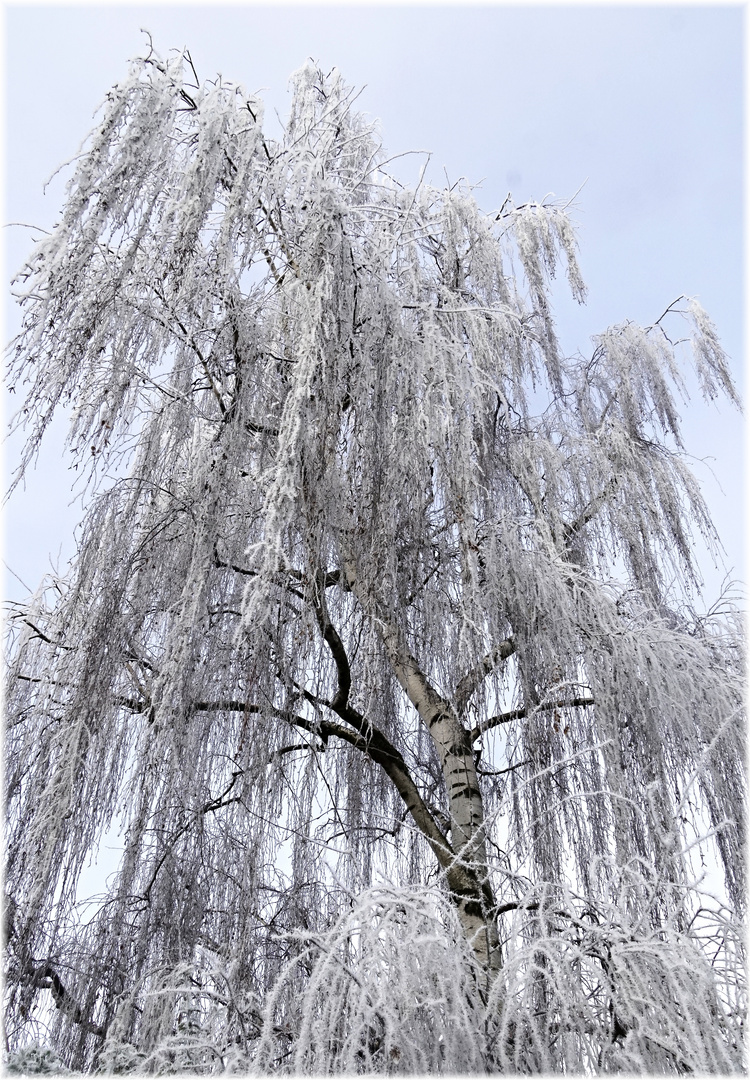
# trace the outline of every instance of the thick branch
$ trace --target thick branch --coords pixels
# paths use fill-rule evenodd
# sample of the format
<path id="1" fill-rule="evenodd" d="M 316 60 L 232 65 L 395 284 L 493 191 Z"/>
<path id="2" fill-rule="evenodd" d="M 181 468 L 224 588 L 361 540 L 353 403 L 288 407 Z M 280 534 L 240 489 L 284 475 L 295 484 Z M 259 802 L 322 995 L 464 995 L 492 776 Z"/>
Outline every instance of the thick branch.
<path id="1" fill-rule="evenodd" d="M 479 663 L 462 677 L 457 686 L 454 697 L 456 712 L 460 717 L 463 713 L 470 699 L 486 676 L 490 674 L 499 664 L 507 659 L 514 653 L 516 648 L 515 642 L 512 637 L 501 642 L 482 658 Z"/>
<path id="2" fill-rule="evenodd" d="M 615 475 L 605 486 L 598 496 L 594 497 L 573 523 L 565 523 L 564 527 L 565 543 L 566 550 L 569 549 L 578 532 L 596 516 L 601 508 L 607 503 L 617 488 L 619 480 Z"/>
<path id="3" fill-rule="evenodd" d="M 592 706 L 596 703 L 592 697 L 577 697 L 572 699 L 547 702 L 535 706 L 530 710 L 526 707 L 509 711 L 490 718 L 482 724 L 474 727 L 471 732 L 470 736 L 472 743 L 482 736 L 481 735 L 495 727 L 526 717 L 529 712 L 547 711 L 555 709 Z"/>
<path id="4" fill-rule="evenodd" d="M 298 715 L 273 709 L 277 716 L 301 730 L 319 735 L 325 742 L 330 736 L 336 736 L 361 751 L 382 768 L 392 781 L 415 823 L 427 840 L 441 865 L 446 868 L 453 859 L 451 845 L 436 823 L 418 791 L 403 757 L 395 746 L 361 714 L 350 706 L 340 705 L 334 710 L 334 702 L 326 702 L 308 695 L 314 703 L 324 705 L 337 712 L 351 727 L 324 720 L 312 721 Z M 261 706 L 233 699 L 191 702 L 191 711 L 219 711 L 256 713 L 261 711 Z M 120 697 L 119 703 L 135 712 L 142 712 L 148 707 L 148 703 Z M 208 804 L 197 813 L 204 813 L 217 807 Z M 292 748 L 283 748 L 279 753 L 289 752 Z"/>
<path id="5" fill-rule="evenodd" d="M 237 699 L 221 699 L 213 701 L 201 701 L 191 702 L 189 706 L 189 712 L 197 712 L 201 711 L 216 712 L 222 711 L 256 713 L 262 710 L 259 705 L 247 703 Z M 142 713 L 151 707 L 151 702 L 147 700 L 141 700 L 122 696 L 115 699 L 117 704 L 136 713 Z"/>
<path id="6" fill-rule="evenodd" d="M 332 575 L 320 571 L 316 576 L 312 597 L 312 602 L 321 633 L 331 652 L 337 670 L 338 686 L 332 702 L 322 702 L 358 732 L 358 736 L 329 722 L 328 727 L 336 734 L 361 750 L 382 767 L 394 784 L 417 825 L 427 839 L 442 866 L 446 867 L 453 858 L 450 846 L 421 797 L 402 756 L 392 743 L 361 714 L 348 704 L 351 682 L 351 671 L 347 654 L 341 638 L 330 619 L 325 598 L 325 590 Z"/>
<path id="7" fill-rule="evenodd" d="M 40 965 L 31 972 L 32 984 L 41 989 L 50 989 L 57 1008 L 63 1011 L 66 1016 L 73 1022 L 80 1025 L 87 1032 L 102 1038 L 106 1035 L 106 1028 L 86 1018 L 81 1007 L 73 998 L 62 982 L 58 974 L 50 963 Z"/>
<path id="8" fill-rule="evenodd" d="M 351 672 L 346 650 L 340 637 L 330 619 L 325 598 L 325 585 L 326 575 L 322 572 L 317 572 L 312 592 L 312 602 L 319 628 L 323 637 L 331 652 L 337 671 L 338 685 L 336 693 L 330 705 L 331 709 L 341 715 L 341 710 L 346 710 L 351 684 Z"/>
<path id="9" fill-rule="evenodd" d="M 332 721 L 322 720 L 314 722 L 297 715 L 278 713 L 288 722 L 303 730 L 318 734 L 325 740 L 331 736 L 336 736 L 361 751 L 382 768 L 392 781 L 415 823 L 427 840 L 441 867 L 446 868 L 453 862 L 454 856 L 450 843 L 438 826 L 418 791 L 402 755 L 386 736 L 352 708 L 348 707 L 343 711 L 348 722 L 367 732 L 366 736 Z"/>

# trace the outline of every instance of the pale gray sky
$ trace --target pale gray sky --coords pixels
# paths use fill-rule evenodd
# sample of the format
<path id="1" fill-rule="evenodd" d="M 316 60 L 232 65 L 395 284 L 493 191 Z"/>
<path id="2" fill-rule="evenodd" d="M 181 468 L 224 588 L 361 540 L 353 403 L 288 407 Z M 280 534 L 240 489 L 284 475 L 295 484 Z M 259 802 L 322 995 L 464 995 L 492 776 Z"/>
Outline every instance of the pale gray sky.
<path id="1" fill-rule="evenodd" d="M 145 43 L 140 27 L 150 29 L 158 52 L 188 46 L 201 77 L 225 76 L 252 91 L 266 87 L 267 115 L 287 111 L 287 76 L 310 56 L 326 68 L 336 65 L 350 84 L 364 87 L 359 106 L 380 123 L 385 144 L 391 152 L 431 150 L 430 180 L 437 185 L 445 175 L 483 182 L 477 197 L 487 211 L 499 206 L 510 189 L 517 202 L 549 194 L 568 199 L 584 184 L 576 200 L 582 266 L 590 301 L 580 310 L 560 288 L 555 307 L 565 350 L 589 352 L 591 335 L 628 318 L 649 324 L 681 293 L 697 296 L 717 325 L 737 378 L 742 383 L 742 85 L 743 9 L 739 6 L 359 6 L 208 5 L 6 6 L 6 220 L 51 227 L 61 206 L 65 174 L 42 191 L 43 183 L 61 162 L 72 157 L 92 124 L 94 109 Z M 33 588 L 60 548 L 63 564 L 72 551 L 72 530 L 81 508 L 69 507 L 71 478 L 62 447 L 64 432 L 55 430 L 25 491 L 13 495 L 6 518 L 5 560 Z M 685 411 L 688 448 L 699 458 L 710 456 L 719 485 L 705 465 L 695 463 L 727 550 L 726 568 L 742 576 L 742 428 L 739 416 L 694 402 Z M 6 277 L 19 266 L 30 247 L 29 229 L 7 228 Z M 398 175 L 416 180 L 423 157 L 402 159 Z M 716 593 L 725 571 L 705 567 L 709 593 Z M 6 577 L 5 596 L 22 596 L 21 585 Z M 9 309 L 7 331 L 14 333 L 18 317 Z"/>

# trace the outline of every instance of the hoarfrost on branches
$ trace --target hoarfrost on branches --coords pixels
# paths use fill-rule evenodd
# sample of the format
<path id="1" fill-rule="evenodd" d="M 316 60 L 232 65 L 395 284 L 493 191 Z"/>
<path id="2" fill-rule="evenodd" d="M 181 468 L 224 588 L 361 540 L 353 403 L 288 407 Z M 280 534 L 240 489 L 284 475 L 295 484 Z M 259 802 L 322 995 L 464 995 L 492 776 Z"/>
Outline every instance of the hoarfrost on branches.
<path id="1" fill-rule="evenodd" d="M 594 339 L 590 357 L 564 357 L 555 336 L 548 285 L 561 262 L 577 300 L 584 297 L 571 225 L 562 207 L 545 202 L 481 213 L 469 189 L 406 188 L 387 174 L 385 154 L 339 75 L 307 66 L 294 75 L 291 115 L 280 140 L 264 135 L 262 103 L 234 83 L 198 83 L 188 54 L 163 62 L 151 51 L 112 92 L 76 166 L 61 219 L 15 279 L 25 321 L 11 351 L 11 384 L 25 392 L 26 468 L 57 407 L 71 408 L 70 444 L 92 491 L 76 560 L 65 580 L 49 580 L 11 616 L 7 706 L 6 1030 L 10 1052 L 43 1035 L 72 1067 L 140 1071 L 733 1071 L 741 1069 L 744 760 L 740 631 L 730 603 L 701 618 L 692 536 L 719 543 L 681 444 L 682 362 L 692 356 L 704 395 L 737 397 L 715 330 L 696 301 L 680 298 L 649 328 L 623 322 Z M 118 828 L 124 846 L 119 870 L 93 908 L 78 904 L 80 872 L 104 835 Z M 698 863 L 710 856 L 724 867 L 726 906 L 701 896 Z M 691 335 L 692 355 L 673 343 L 683 324 Z"/>

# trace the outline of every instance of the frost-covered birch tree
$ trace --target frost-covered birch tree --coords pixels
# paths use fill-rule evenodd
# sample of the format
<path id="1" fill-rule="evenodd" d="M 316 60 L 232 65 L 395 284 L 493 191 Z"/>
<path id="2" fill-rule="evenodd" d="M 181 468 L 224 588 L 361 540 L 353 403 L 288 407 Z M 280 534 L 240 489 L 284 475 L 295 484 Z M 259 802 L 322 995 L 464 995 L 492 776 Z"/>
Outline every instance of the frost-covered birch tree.
<path id="1" fill-rule="evenodd" d="M 727 602 L 702 615 L 693 537 L 719 542 L 684 452 L 679 422 L 689 361 L 703 395 L 737 401 L 726 358 L 702 307 L 682 296 L 647 328 L 626 321 L 595 338 L 587 355 L 564 356 L 554 332 L 549 283 L 560 265 L 578 302 L 585 299 L 572 228 L 562 206 L 545 202 L 482 212 L 466 188 L 405 187 L 389 175 L 386 155 L 341 78 L 307 66 L 294 75 L 291 113 L 280 139 L 264 134 L 262 102 L 228 81 L 199 84 L 188 55 L 164 62 L 150 51 L 110 93 L 72 172 L 62 216 L 14 280 L 25 321 L 11 348 L 10 385 L 22 397 L 28 467 L 56 410 L 68 410 L 75 463 L 91 494 L 73 566 L 11 612 L 6 747 L 6 1051 L 45 1041 L 72 1068 L 135 1071 L 732 1071 L 741 1069 L 744 761 L 739 627 Z M 77 883 L 103 836 L 122 844 L 120 868 L 87 905 Z M 710 902 L 699 891 L 702 859 L 724 874 L 722 895 Z"/>

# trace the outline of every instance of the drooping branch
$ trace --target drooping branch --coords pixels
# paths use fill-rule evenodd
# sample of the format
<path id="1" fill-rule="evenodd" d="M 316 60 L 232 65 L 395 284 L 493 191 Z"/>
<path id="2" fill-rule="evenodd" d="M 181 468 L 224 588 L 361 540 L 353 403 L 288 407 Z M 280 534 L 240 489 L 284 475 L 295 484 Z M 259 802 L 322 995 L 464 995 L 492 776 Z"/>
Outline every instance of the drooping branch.
<path id="1" fill-rule="evenodd" d="M 190 348 L 197 356 L 210 388 L 217 402 L 222 415 L 226 414 L 227 408 L 222 396 L 221 391 L 211 373 L 202 351 L 195 340 L 195 336 L 184 324 L 175 311 L 169 311 L 169 303 L 162 289 L 156 285 L 152 283 L 151 287 L 158 298 L 169 312 L 182 334 L 182 342 Z M 168 322 L 158 318 L 155 312 L 151 312 L 151 316 L 168 330 L 174 333 Z"/>
<path id="2" fill-rule="evenodd" d="M 244 769 L 235 769 L 228 785 L 220 795 L 207 801 L 201 806 L 189 812 L 188 820 L 176 830 L 166 843 L 164 851 L 153 869 L 151 876 L 141 898 L 150 904 L 150 895 L 160 870 L 176 843 L 190 828 L 194 821 L 205 815 L 216 811 L 234 803 L 241 801 L 241 796 L 228 797 L 239 777 L 243 775 Z"/>
<path id="3" fill-rule="evenodd" d="M 218 545 L 214 544 L 214 565 L 218 568 L 225 569 L 229 569 L 236 573 L 253 578 L 258 577 L 258 572 L 250 568 L 243 567 L 233 563 L 229 563 L 221 559 L 218 552 Z M 275 577 L 276 583 L 300 600 L 304 600 L 303 594 L 289 584 L 285 578 L 284 573 L 288 576 L 300 581 L 304 580 L 303 576 L 300 572 L 290 569 L 283 573 L 279 572 Z"/>
<path id="4" fill-rule="evenodd" d="M 32 958 L 27 945 L 18 935 L 16 923 L 17 904 L 11 895 L 6 894 L 3 898 L 3 945 L 6 950 L 13 947 L 19 958 L 23 981 L 36 989 L 50 989 L 57 1009 L 62 1010 L 72 1022 L 79 1025 L 88 1033 L 101 1037 L 106 1036 L 106 1027 L 97 1024 L 84 1015 L 83 1009 L 73 997 L 62 981 L 56 969 L 49 960 L 39 963 Z"/>

